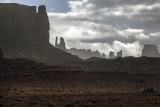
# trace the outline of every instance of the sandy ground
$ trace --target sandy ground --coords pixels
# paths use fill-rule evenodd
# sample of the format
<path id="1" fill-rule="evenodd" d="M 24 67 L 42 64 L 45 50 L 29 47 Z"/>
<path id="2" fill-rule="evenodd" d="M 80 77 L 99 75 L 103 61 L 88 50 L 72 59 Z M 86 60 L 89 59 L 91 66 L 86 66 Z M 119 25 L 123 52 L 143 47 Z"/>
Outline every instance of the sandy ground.
<path id="1" fill-rule="evenodd" d="M 138 107 L 142 106 L 147 107 L 160 107 L 160 96 L 153 94 L 142 94 L 143 89 L 148 87 L 152 87 L 158 91 L 160 91 L 160 75 L 138 74 L 116 73 L 108 73 L 100 72 L 102 73 L 90 72 L 39 72 L 32 75 L 15 75 L 1 76 L 0 83 L 0 106 L 25 107 L 83 107 L 133 107 L 131 106 Z"/>

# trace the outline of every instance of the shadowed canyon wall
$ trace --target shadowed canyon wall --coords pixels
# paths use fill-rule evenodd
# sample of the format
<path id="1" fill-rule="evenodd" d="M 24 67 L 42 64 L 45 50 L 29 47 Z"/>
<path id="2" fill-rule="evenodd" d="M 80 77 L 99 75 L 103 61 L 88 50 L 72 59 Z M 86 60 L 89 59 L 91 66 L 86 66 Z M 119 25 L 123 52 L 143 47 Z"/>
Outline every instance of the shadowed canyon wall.
<path id="1" fill-rule="evenodd" d="M 54 46 L 49 43 L 49 33 L 50 27 L 48 17 L 46 11 L 46 6 L 42 5 L 38 7 L 38 12 L 36 12 L 36 6 L 28 6 L 17 4 L 11 3 L 13 4 L 6 4 L 0 3 L 0 45 L 2 48 L 3 53 L 4 51 L 4 57 L 9 58 L 26 58 L 41 62 L 44 62 L 48 64 L 63 64 L 77 62 L 82 60 L 79 58 L 54 47 Z"/>

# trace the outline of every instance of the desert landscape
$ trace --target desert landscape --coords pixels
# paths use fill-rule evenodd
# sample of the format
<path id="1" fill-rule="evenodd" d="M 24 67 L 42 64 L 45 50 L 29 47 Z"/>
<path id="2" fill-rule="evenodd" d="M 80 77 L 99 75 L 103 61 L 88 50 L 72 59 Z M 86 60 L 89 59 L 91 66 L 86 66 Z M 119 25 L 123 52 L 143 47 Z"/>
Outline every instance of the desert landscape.
<path id="1" fill-rule="evenodd" d="M 89 16 L 89 20 L 83 17 L 88 15 L 81 15 L 86 12 L 81 12 L 78 18 L 76 18 L 77 13 L 76 8 L 82 6 L 82 4 L 89 3 L 90 0 L 74 1 L 67 1 L 68 5 L 72 9 L 68 12 L 64 13 L 51 13 L 45 5 L 32 6 L 23 4 L 13 3 L 9 0 L 5 2 L 0 2 L 0 107 L 143 107 L 160 107 L 160 61 L 159 46 L 157 40 L 159 40 L 158 36 L 160 33 L 151 33 L 147 34 L 145 30 L 140 28 L 134 29 L 127 26 L 128 28 L 121 30 L 118 24 L 116 29 L 113 25 L 103 24 L 102 18 L 96 16 L 94 20 Z M 113 12 L 116 17 L 117 18 L 121 13 Z M 56 36 L 60 34 L 64 36 L 65 31 L 66 38 Z M 53 39 L 50 34 L 55 38 L 55 44 L 54 46 Z M 87 9 L 96 6 L 88 5 Z M 81 44 L 83 48 L 77 48 L 77 46 Z M 126 20 L 132 19 L 130 15 Z M 61 24 L 66 20 L 67 23 Z M 158 6 L 157 4 L 150 7 Z M 141 8 L 145 8 L 142 4 Z M 109 9 L 101 9 L 105 11 Z M 114 23 L 118 23 L 116 19 Z M 82 22 L 78 19 L 83 19 Z M 146 8 L 150 10 L 153 8 Z M 109 19 L 105 17 L 104 20 Z M 120 10 L 123 10 L 121 6 Z M 153 22 L 153 18 L 150 18 Z M 99 21 L 93 21 L 98 19 Z M 69 21 L 75 21 L 74 23 Z M 92 19 L 89 23 L 90 18 Z M 147 32 L 154 30 L 152 29 Z M 55 10 L 51 8 L 50 10 Z M 90 15 L 94 13 L 91 12 Z"/>
<path id="2" fill-rule="evenodd" d="M 149 106 L 159 107 L 160 105 L 160 73 L 134 73 L 119 71 L 114 71 L 109 70 L 108 72 L 93 71 L 95 72 L 88 71 L 84 71 L 73 68 L 74 70 L 70 67 L 46 66 L 45 64 L 39 64 L 32 61 L 23 60 L 16 59 L 18 60 L 11 60 L 1 59 L 1 68 L 3 65 L 3 70 L 1 70 L 0 81 L 0 105 L 5 107 L 6 106 L 18 107 L 22 106 L 29 107 L 27 106 L 36 107 L 95 107 L 130 107 L 134 106 L 138 107 L 140 106 L 151 107 Z M 16 64 L 21 65 L 17 70 Z M 10 67 L 9 71 L 6 70 Z"/>

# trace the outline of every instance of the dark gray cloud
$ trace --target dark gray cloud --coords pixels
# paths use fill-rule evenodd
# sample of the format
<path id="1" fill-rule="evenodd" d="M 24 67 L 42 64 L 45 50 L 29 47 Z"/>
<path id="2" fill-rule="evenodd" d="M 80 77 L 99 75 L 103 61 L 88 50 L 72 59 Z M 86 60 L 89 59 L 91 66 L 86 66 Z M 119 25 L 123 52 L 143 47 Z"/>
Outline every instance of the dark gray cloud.
<path id="1" fill-rule="evenodd" d="M 90 4 L 91 5 L 92 3 L 93 7 L 89 10 L 93 12 L 90 17 L 95 16 L 101 17 L 103 23 L 110 24 L 114 26 L 118 24 L 118 25 L 123 26 L 125 25 L 135 29 L 143 29 L 147 31 L 145 32 L 153 32 L 157 31 L 158 33 L 159 29 L 156 29 L 160 27 L 160 1 L 156 0 L 99 0 L 88 0 L 88 1 L 83 4 L 85 4 L 84 7 Z M 106 9 L 106 11 L 98 11 L 102 9 Z M 96 19 L 95 21 L 97 21 Z"/>
<path id="2" fill-rule="evenodd" d="M 86 6 L 89 4 L 95 5 L 94 6 L 94 8 L 100 9 L 105 7 L 110 8 L 115 8 L 121 6 L 129 6 L 140 5 L 144 5 L 149 6 L 155 4 L 160 3 L 160 1 L 158 0 L 86 0 L 83 5 Z"/>

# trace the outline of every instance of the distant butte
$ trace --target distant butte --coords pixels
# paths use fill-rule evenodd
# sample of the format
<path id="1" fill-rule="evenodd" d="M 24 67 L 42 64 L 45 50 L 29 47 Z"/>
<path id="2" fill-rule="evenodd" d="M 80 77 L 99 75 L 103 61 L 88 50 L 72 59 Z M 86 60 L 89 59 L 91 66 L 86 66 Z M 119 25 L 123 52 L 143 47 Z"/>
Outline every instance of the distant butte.
<path id="1" fill-rule="evenodd" d="M 157 46 L 152 44 L 148 44 L 144 45 L 144 47 L 142 51 L 142 56 L 151 57 L 160 57 L 160 56 Z"/>

